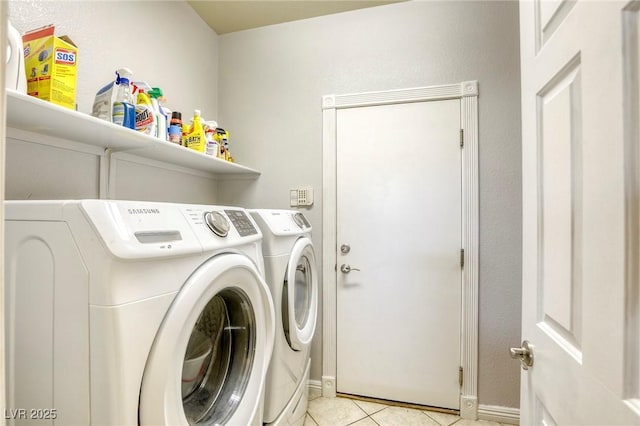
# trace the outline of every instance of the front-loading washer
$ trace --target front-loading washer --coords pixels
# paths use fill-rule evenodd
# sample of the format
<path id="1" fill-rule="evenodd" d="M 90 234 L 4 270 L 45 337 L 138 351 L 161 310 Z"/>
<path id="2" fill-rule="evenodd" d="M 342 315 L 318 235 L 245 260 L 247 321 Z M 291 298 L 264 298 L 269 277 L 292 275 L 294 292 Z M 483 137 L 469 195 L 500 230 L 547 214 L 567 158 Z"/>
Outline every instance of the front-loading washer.
<path id="1" fill-rule="evenodd" d="M 129 201 L 86 200 L 82 201 L 14 201 L 5 203 L 5 280 L 6 298 L 7 418 L 10 424 L 29 424 L 42 419 L 54 424 L 103 425 L 235 425 L 262 424 L 263 389 L 274 342 L 274 307 L 264 276 L 260 229 L 243 208 Z"/>
<path id="2" fill-rule="evenodd" d="M 311 235 L 311 226 L 303 214 L 297 211 L 259 209 L 249 210 L 263 233 L 263 252 L 265 263 L 265 276 L 274 301 L 276 328 L 274 351 L 267 375 L 265 399 L 264 421 L 269 424 L 284 425 L 300 425 L 304 423 L 308 400 L 308 383 L 310 367 L 310 348 L 316 325 L 318 305 L 318 275 Z"/>

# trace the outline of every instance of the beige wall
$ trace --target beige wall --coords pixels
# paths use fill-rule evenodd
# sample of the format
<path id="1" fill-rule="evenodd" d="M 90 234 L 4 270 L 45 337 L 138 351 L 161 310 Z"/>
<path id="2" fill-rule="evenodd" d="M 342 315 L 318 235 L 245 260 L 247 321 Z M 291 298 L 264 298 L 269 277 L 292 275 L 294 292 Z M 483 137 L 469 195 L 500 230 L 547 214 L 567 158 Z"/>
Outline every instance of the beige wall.
<path id="1" fill-rule="evenodd" d="M 480 221 L 480 287 L 479 404 L 519 407 L 519 366 L 508 357 L 508 347 L 520 343 L 521 221 L 519 51 L 518 2 L 452 2 L 414 1 L 267 27 L 220 36 L 219 89 L 220 118 L 230 129 L 233 154 L 238 161 L 261 170 L 263 174 L 258 181 L 226 183 L 218 189 L 222 202 L 243 204 L 249 207 L 288 208 L 288 189 L 301 185 L 314 185 L 316 204 L 304 213 L 311 219 L 317 252 L 322 253 L 322 128 L 321 95 L 339 94 L 445 84 L 478 79 L 480 89 L 479 105 Z M 311 379 L 321 379 L 322 333 L 320 328 L 313 344 Z"/>

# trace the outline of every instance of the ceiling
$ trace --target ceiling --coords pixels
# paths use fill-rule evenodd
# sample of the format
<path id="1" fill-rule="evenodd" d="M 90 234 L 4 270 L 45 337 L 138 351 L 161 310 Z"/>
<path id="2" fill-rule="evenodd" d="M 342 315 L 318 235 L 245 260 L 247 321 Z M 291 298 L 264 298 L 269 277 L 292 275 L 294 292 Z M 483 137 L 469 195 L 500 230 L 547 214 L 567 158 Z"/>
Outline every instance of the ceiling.
<path id="1" fill-rule="evenodd" d="M 206 23 L 219 35 L 227 33 L 319 16 L 394 3 L 406 0 L 393 0 L 389 1 L 377 0 L 290 0 L 286 1 L 264 0 L 234 0 L 224 0 L 220 1 L 210 0 L 189 0 L 188 2 Z"/>

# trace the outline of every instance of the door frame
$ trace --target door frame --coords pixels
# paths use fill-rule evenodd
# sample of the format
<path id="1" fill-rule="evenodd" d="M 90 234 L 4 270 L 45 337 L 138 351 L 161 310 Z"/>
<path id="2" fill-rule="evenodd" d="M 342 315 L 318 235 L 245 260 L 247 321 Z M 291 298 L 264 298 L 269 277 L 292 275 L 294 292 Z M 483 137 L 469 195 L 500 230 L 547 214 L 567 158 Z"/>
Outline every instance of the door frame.
<path id="1" fill-rule="evenodd" d="M 5 177 L 6 123 L 5 70 L 6 66 L 4 64 L 0 69 L 0 201 L 4 206 L 5 188 Z M 4 280 L 4 261 L 0 265 L 0 342 L 2 342 L 0 349 L 0 407 L 6 414 L 6 393 L 5 351 L 6 343 L 5 339 Z M 7 23 L 8 15 L 8 6 L 5 6 L 5 2 L 0 1 L 0 22 Z M 0 208 L 0 241 L 4 242 L 4 208 Z M 0 46 L 7 46 L 7 25 L 3 25 L 3 29 L 0 32 Z M 6 64 L 6 47 L 0 50 L 0 63 Z M 0 256 L 4 260 L 4 243 L 0 248 Z"/>
<path id="2" fill-rule="evenodd" d="M 322 395 L 328 397 L 336 397 L 337 345 L 337 310 L 336 233 L 337 189 L 336 158 L 337 136 L 336 132 L 337 110 L 346 108 L 456 99 L 460 99 L 461 138 L 462 152 L 462 248 L 464 252 L 464 266 L 462 271 L 461 330 L 461 366 L 464 372 L 460 398 L 460 414 L 462 418 L 476 419 L 478 411 L 477 390 L 478 344 L 478 237 L 479 233 L 478 174 L 478 81 L 466 81 L 455 84 L 339 95 L 326 95 L 322 97 L 323 123 L 323 248 L 322 256 L 323 288 L 323 340 Z"/>

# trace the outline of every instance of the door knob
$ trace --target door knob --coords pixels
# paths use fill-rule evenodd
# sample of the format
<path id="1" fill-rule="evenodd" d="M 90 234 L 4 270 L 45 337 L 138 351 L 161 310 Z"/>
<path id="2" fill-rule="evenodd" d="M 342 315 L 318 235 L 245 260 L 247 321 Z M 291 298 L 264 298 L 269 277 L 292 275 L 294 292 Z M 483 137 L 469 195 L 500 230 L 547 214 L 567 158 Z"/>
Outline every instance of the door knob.
<path id="1" fill-rule="evenodd" d="M 518 348 L 510 348 L 510 354 L 511 358 L 520 360 L 523 370 L 527 370 L 533 365 L 534 361 L 533 349 L 530 343 L 526 339 L 522 343 L 522 347 Z"/>
<path id="2" fill-rule="evenodd" d="M 361 271 L 359 270 L 361 269 L 349 267 L 351 266 L 347 264 L 342 264 L 340 267 L 341 272 L 344 273 L 348 273 L 352 271 Z"/>

